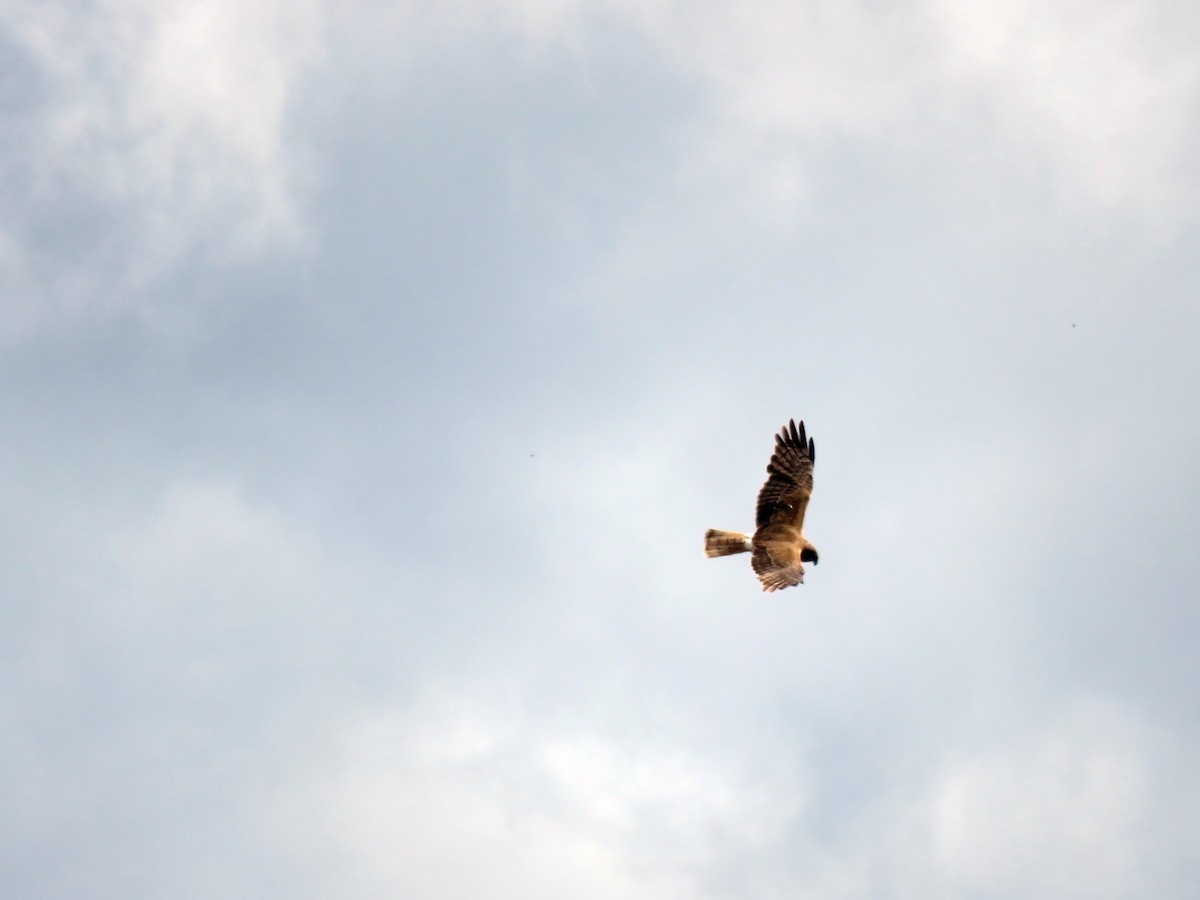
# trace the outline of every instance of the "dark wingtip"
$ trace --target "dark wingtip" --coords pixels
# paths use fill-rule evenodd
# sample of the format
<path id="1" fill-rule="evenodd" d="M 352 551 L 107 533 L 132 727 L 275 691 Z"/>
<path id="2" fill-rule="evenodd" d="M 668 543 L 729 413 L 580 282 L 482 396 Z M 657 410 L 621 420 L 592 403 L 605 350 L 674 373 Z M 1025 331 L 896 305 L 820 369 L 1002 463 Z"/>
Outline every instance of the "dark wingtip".
<path id="1" fill-rule="evenodd" d="M 807 449 L 810 459 L 815 460 L 815 442 L 807 436 L 803 419 L 798 424 L 794 419 L 790 419 L 786 424 L 782 426 L 775 438 L 777 446 L 794 446 L 798 449 L 803 450 Z"/>
<path id="2" fill-rule="evenodd" d="M 808 450 L 809 458 L 811 462 L 815 463 L 815 441 L 810 438 L 808 442 Z"/>

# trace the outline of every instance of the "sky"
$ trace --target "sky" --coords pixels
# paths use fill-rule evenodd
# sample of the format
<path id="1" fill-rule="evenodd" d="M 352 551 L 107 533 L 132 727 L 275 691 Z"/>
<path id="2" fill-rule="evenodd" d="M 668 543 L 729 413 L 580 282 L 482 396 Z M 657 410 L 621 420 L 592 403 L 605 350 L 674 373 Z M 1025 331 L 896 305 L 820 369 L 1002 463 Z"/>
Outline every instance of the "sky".
<path id="1" fill-rule="evenodd" d="M 1200 875 L 1199 447 L 1200 11 L 1164 0 L 830 2 L 674 0 L 347 0 L 0 0 L 0 477 L 0 868 L 8 897 L 582 898 L 1126 898 L 1190 896 Z M 819 449 L 806 530 L 822 559 L 798 589 L 762 594 L 745 557 L 703 558 L 705 528 L 749 529 L 775 430 L 802 418 Z"/>

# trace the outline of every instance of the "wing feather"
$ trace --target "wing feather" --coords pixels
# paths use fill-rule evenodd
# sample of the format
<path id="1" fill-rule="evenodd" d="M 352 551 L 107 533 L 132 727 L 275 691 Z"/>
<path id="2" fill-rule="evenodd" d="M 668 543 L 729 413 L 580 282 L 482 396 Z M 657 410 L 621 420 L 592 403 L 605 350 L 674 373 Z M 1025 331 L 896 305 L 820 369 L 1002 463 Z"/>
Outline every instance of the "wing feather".
<path id="1" fill-rule="evenodd" d="M 758 494 L 756 514 L 756 528 L 778 524 L 801 528 L 813 485 L 813 464 L 815 457 L 815 443 L 806 435 L 803 420 L 798 427 L 793 419 L 776 436 L 776 445 L 767 469 L 769 476 Z"/>
<path id="2" fill-rule="evenodd" d="M 752 567 L 766 592 L 771 592 L 804 583 L 804 566 L 792 548 L 773 543 L 755 545 L 751 561 Z"/>

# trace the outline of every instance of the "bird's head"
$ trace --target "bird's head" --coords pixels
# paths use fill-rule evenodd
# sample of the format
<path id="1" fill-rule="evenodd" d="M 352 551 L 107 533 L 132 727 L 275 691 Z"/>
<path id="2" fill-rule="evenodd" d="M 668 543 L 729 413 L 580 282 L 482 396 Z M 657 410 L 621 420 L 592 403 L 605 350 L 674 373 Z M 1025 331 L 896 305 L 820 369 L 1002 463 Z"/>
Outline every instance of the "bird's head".
<path id="1" fill-rule="evenodd" d="M 817 549 L 810 544 L 804 546 L 801 552 L 801 561 L 815 564 L 819 564 L 819 555 Z"/>

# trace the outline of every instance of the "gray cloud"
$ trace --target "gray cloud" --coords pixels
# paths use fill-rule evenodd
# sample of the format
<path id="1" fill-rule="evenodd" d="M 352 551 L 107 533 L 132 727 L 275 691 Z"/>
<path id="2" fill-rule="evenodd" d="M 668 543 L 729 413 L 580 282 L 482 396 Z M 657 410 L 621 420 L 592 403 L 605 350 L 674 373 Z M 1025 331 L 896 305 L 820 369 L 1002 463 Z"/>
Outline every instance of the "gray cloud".
<path id="1" fill-rule="evenodd" d="M 1197 330 L 1187 197 L 1193 80 L 1162 10 L 1088 3 L 1093 27 L 1071 38 L 1069 8 L 970 18 L 932 4 L 891 12 L 579 4 L 559 9 L 528 3 L 455 5 L 453 16 L 364 3 L 328 16 L 265 7 L 232 45 L 224 7 L 122 13 L 143 68 L 117 66 L 126 40 L 12 5 L 9 40 L 34 50 L 83 41 L 109 79 L 70 102 L 112 137 L 138 108 L 164 126 L 143 140 L 100 142 L 100 157 L 135 186 L 117 196 L 65 178 L 44 194 L 18 186 L 36 138 L 5 155 L 6 190 L 25 210 L 8 228 L 10 328 L 1 354 L 4 606 L 0 821 L 9 883 L 19 896 L 361 895 L 562 897 L 1173 896 L 1194 883 L 1199 850 L 1188 826 L 1197 793 L 1193 513 L 1200 487 L 1186 458 L 1198 435 L 1190 394 Z M 802 415 L 820 448 L 809 530 L 823 554 L 803 589 L 765 598 L 744 561 L 700 558 L 704 527 L 748 528 L 774 427 Z M 76 76 L 48 75 L 47 50 L 12 65 L 5 84 L 32 136 L 62 113 Z M 179 212 L 152 276 L 134 280 L 142 234 L 169 209 Z M 59 270 L 107 298 L 98 310 L 54 301 Z M 216 66 L 215 94 L 168 65 L 186 50 Z M 168 190 L 145 154 L 181 166 L 191 147 L 207 162 Z M 1140 112 L 1110 129 L 1100 97 L 1115 83 Z M 49 173 L 75 172 L 83 144 L 68 141 L 38 163 Z"/>
<path id="2" fill-rule="evenodd" d="M 6 298 L 0 323 L 5 335 L 19 335 L 67 320 L 140 311 L 170 270 L 193 258 L 225 264 L 290 246 L 306 237 L 302 216 L 307 154 L 289 119 L 301 80 L 312 71 L 320 56 L 319 3 L 257 3 L 250 11 L 231 3 L 110 3 L 98 10 L 74 3 L 51 5 L 9 2 L 0 13 L 6 45 L 6 125 L 13 135 L 0 181 L 10 214 L 0 235 L 0 250 L 6 260 Z"/>

